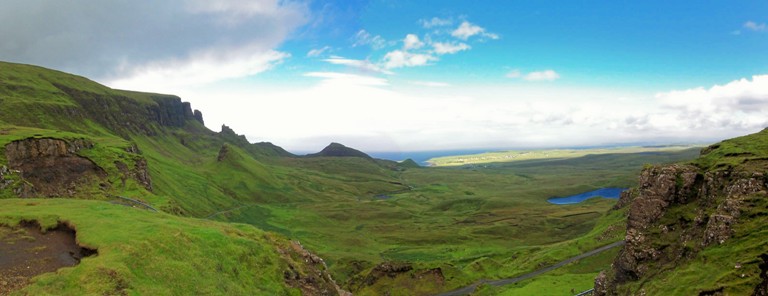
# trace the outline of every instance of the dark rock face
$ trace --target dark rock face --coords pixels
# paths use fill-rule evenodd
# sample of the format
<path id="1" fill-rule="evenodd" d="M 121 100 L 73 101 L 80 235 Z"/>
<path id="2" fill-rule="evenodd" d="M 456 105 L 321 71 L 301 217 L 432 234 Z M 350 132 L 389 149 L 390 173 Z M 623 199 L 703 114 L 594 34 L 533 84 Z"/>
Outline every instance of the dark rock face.
<path id="1" fill-rule="evenodd" d="M 759 266 L 761 270 L 760 277 L 763 280 L 755 288 L 754 293 L 753 291 L 753 296 L 768 296 L 768 253 L 763 253 L 765 254 L 761 254 L 760 258 L 762 261 Z"/>
<path id="2" fill-rule="evenodd" d="M 223 144 L 219 151 L 217 157 L 217 161 L 220 162 L 226 159 L 226 158 L 229 153 L 229 149 L 228 145 L 225 144 L 224 146 Z"/>
<path id="3" fill-rule="evenodd" d="M 297 242 L 292 242 L 290 246 L 286 248 L 279 248 L 278 251 L 284 258 L 298 258 L 302 261 L 295 264 L 288 264 L 288 269 L 283 272 L 284 281 L 290 286 L 300 289 L 303 295 L 331 295 L 352 296 L 350 292 L 344 290 L 338 286 L 327 271 L 328 269 L 323 259 L 315 255 L 304 249 L 302 245 Z"/>
<path id="4" fill-rule="evenodd" d="M 158 96 L 153 98 L 157 103 L 157 107 L 152 106 L 148 108 L 149 113 L 154 115 L 155 118 L 158 123 L 163 126 L 183 127 L 187 119 L 194 119 L 190 103 L 186 102 L 182 102 L 180 98 L 176 97 L 162 97 Z"/>
<path id="5" fill-rule="evenodd" d="M 91 148 L 92 144 L 83 140 L 76 140 L 69 142 L 58 139 L 49 139 L 45 138 L 39 139 L 30 138 L 9 143 L 5 148 L 5 154 L 10 168 L 19 171 L 22 178 L 32 186 L 25 185 L 18 188 L 16 193 L 22 197 L 28 197 L 34 195 L 52 197 L 66 196 L 70 197 L 75 195 L 79 185 L 84 183 L 91 178 L 102 179 L 106 177 L 106 172 L 92 161 L 76 154 L 80 149 Z"/>
<path id="6" fill-rule="evenodd" d="M 149 174 L 148 167 L 145 158 L 139 158 L 134 161 L 133 169 L 121 161 L 116 161 L 115 164 L 122 176 L 121 177 L 122 185 L 125 186 L 126 185 L 126 181 L 130 178 L 135 180 L 146 189 L 149 191 L 153 190 L 151 178 Z"/>
<path id="7" fill-rule="evenodd" d="M 410 263 L 396 262 L 383 262 L 373 267 L 364 277 L 361 277 L 353 280 L 348 284 L 353 287 L 353 291 L 357 290 L 361 290 L 374 285 L 381 280 L 386 278 L 393 279 L 405 277 L 416 285 L 424 284 L 425 285 L 433 285 L 441 287 L 445 285 L 445 277 L 440 267 L 428 269 L 415 269 Z"/>
<path id="8" fill-rule="evenodd" d="M 695 195 L 697 191 L 694 185 L 697 179 L 697 169 L 692 166 L 673 165 L 668 167 L 654 167 L 643 171 L 639 180 L 638 196 L 634 198 L 630 204 L 626 236 L 626 244 L 614 263 L 617 272 L 616 276 L 619 281 L 635 280 L 647 272 L 648 265 L 644 263 L 657 259 L 660 251 L 652 247 L 651 240 L 647 238 L 654 224 L 666 211 L 672 203 L 684 203 L 688 201 L 691 195 Z"/>
<path id="9" fill-rule="evenodd" d="M 119 133 L 127 131 L 149 135 L 154 135 L 156 132 L 152 125 L 157 124 L 161 126 L 176 127 L 183 127 L 189 119 L 203 123 L 202 112 L 192 112 L 190 103 L 181 101 L 180 97 L 165 95 L 155 95 L 151 97 L 155 104 L 149 104 L 141 103 L 131 98 L 87 92 L 70 88 L 62 85 L 55 85 L 77 102 L 85 112 L 78 116 L 91 119 Z"/>
<path id="10" fill-rule="evenodd" d="M 399 274 L 405 273 L 414 269 L 410 264 L 401 263 L 385 262 L 374 267 L 370 273 L 366 278 L 365 283 L 369 285 L 373 285 L 379 278 L 387 277 L 391 278 L 395 278 Z"/>
<path id="11" fill-rule="evenodd" d="M 218 134 L 218 136 L 234 145 L 243 149 L 255 157 L 269 156 L 268 157 L 274 156 L 285 157 L 297 157 L 280 147 L 268 142 L 250 143 L 244 135 L 238 135 L 233 129 L 226 125 L 222 125 L 221 130 Z"/>
<path id="12" fill-rule="evenodd" d="M 617 202 L 612 208 L 613 210 L 617 210 L 625 207 L 631 204 L 632 200 L 637 196 L 639 192 L 637 188 L 631 188 L 629 189 L 621 192 L 619 198 Z"/>
<path id="13" fill-rule="evenodd" d="M 609 294 L 610 284 L 609 282 L 605 271 L 601 271 L 595 279 L 595 283 L 594 288 L 593 295 L 607 295 Z"/>
<path id="14" fill-rule="evenodd" d="M 193 116 L 195 120 L 196 120 L 202 124 L 204 124 L 204 122 L 202 112 L 196 109 L 195 108 Z"/>
<path id="15" fill-rule="evenodd" d="M 692 165 L 668 165 L 648 168 L 642 171 L 637 188 L 623 193 L 619 201 L 620 206 L 629 205 L 625 245 L 615 259 L 610 272 L 603 272 L 595 279 L 595 295 L 615 295 L 617 285 L 642 278 L 661 266 L 673 266 L 677 263 L 694 257 L 697 252 L 708 246 L 723 243 L 733 236 L 733 226 L 737 223 L 741 213 L 742 199 L 748 195 L 766 191 L 765 178 L 761 172 L 733 171 L 727 170 L 704 172 Z"/>

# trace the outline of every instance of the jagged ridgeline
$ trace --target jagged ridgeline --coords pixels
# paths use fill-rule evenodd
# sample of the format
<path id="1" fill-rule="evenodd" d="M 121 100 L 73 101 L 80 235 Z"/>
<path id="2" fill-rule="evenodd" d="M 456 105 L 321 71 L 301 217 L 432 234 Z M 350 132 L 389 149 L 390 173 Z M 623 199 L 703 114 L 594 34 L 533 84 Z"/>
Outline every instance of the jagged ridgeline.
<path id="1" fill-rule="evenodd" d="M 332 175 L 316 169 L 328 163 L 322 158 L 300 158 L 270 143 L 251 143 L 224 125 L 220 133 L 211 131 L 203 125 L 203 115 L 176 96 L 111 89 L 82 77 L 34 66 L 0 62 L 0 225 L 11 232 L 27 221 L 53 226 L 65 222 L 77 231 L 79 241 L 100 252 L 76 269 L 28 286 L 30 293 L 101 294 L 186 294 L 194 287 L 243 295 L 272 294 L 340 294 L 320 259 L 278 234 L 267 233 L 250 226 L 196 221 L 169 215 L 253 222 L 267 221 L 268 212 L 257 205 L 262 202 L 296 203 L 320 196 L 329 200 L 337 196 L 365 195 L 369 192 L 390 192 L 404 189 L 394 176 L 401 168 L 394 162 L 358 158 L 346 159 L 328 170 L 340 172 Z M 30 285 L 29 279 L 0 273 L 0 283 Z M 286 233 L 283 229 L 264 223 L 259 228 Z M 245 207 L 250 211 L 234 218 L 229 215 Z M 365 183 L 348 185 L 353 178 L 366 179 Z M 210 275 L 204 272 L 194 277 L 193 270 L 211 270 Z M 156 213 L 146 212 L 144 208 L 160 210 Z M 57 197 L 61 199 L 15 199 Z M 80 287 L 73 290 L 61 290 L 63 287 Z M 230 262 L 232 266 L 223 266 L 218 262 Z M 348 171 L 354 171 L 354 176 L 344 176 Z"/>
<path id="2" fill-rule="evenodd" d="M 0 157 L 6 169 L 0 188 L 0 197 L 29 197 L 34 196 L 103 199 L 124 195 L 135 198 L 168 212 L 204 217 L 247 201 L 279 200 L 285 202 L 296 201 L 315 194 L 296 194 L 298 190 L 314 191 L 293 178 L 318 165 L 318 161 L 297 162 L 290 160 L 296 156 L 273 144 L 264 142 L 252 144 L 227 126 L 222 126 L 221 132 L 212 132 L 204 126 L 202 113 L 176 96 L 111 89 L 82 77 L 28 65 L 0 63 L 0 146 L 3 151 Z M 354 158 L 344 162 L 380 181 L 369 183 L 374 188 L 360 188 L 364 193 L 371 190 L 390 191 L 402 189 L 393 184 L 391 171 L 398 167 L 397 163 L 379 160 L 363 162 Z M 363 153 L 336 143 L 314 156 L 338 156 L 338 152 L 353 151 L 369 160 L 373 160 Z M 327 177 L 324 181 L 341 185 L 337 177 Z"/>
<path id="3" fill-rule="evenodd" d="M 595 295 L 768 295 L 768 153 L 768 129 L 758 133 L 721 142 L 703 150 L 699 159 L 688 164 L 649 167 L 642 171 L 637 187 L 623 194 L 617 207 L 628 207 L 626 244 L 613 262 L 613 268 L 600 274 L 596 280 Z"/>
<path id="4" fill-rule="evenodd" d="M 420 169 L 414 161 L 394 162 L 372 158 L 363 152 L 334 142 L 316 154 L 298 157 L 271 143 L 252 143 L 225 125 L 217 133 L 203 126 L 203 115 L 176 96 L 111 89 L 85 78 L 38 67 L 0 62 L 0 246 L 27 231 L 43 231 L 64 225 L 76 239 L 75 246 L 94 251 L 91 256 L 70 257 L 81 264 L 32 279 L 0 271 L 0 295 L 12 288 L 22 294 L 183 295 L 195 290 L 203 294 L 254 295 L 312 295 L 343 294 L 329 274 L 329 269 L 341 286 L 360 295 L 379 295 L 393 291 L 404 294 L 431 295 L 490 279 L 509 278 L 616 241 L 623 237 L 623 213 L 629 213 L 626 247 L 598 283 L 598 293 L 645 293 L 649 295 L 742 294 L 758 293 L 765 282 L 766 227 L 765 170 L 768 159 L 766 132 L 721 143 L 704 151 L 704 155 L 693 163 L 670 166 L 650 166 L 642 173 L 640 186 L 619 200 L 626 208 L 605 213 L 613 204 L 610 200 L 594 199 L 576 206 L 556 207 L 546 202 L 546 197 L 608 185 L 628 187 L 644 162 L 671 162 L 694 158 L 697 149 L 655 154 L 606 155 L 551 161 L 500 165 L 489 169 L 451 168 Z M 572 289 L 571 282 L 588 288 L 597 270 L 568 275 L 556 288 Z M 322 255 L 328 263 L 304 249 L 303 244 Z"/>

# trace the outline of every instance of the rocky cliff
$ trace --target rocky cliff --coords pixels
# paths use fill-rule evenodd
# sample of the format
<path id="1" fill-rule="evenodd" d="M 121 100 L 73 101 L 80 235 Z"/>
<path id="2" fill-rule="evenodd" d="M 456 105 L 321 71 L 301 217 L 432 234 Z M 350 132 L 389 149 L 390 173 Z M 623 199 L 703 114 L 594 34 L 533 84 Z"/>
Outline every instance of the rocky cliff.
<path id="1" fill-rule="evenodd" d="M 768 163 L 761 143 L 768 141 L 768 133 L 764 131 L 758 134 L 727 141 L 703 150 L 701 158 L 693 163 L 648 167 L 642 171 L 637 187 L 624 193 L 616 206 L 628 206 L 626 244 L 615 259 L 611 270 L 602 272 L 595 281 L 595 295 L 654 295 L 658 293 L 679 293 L 681 286 L 689 288 L 685 293 L 692 292 L 701 295 L 739 294 L 744 291 L 755 291 L 754 295 L 761 295 L 759 262 L 756 257 L 761 253 L 768 253 L 768 245 L 762 244 L 768 237 L 762 237 L 763 242 L 759 242 L 768 214 L 766 203 L 768 199 Z M 705 280 L 695 284 L 684 282 L 667 281 L 681 268 L 691 268 L 705 263 L 711 265 L 721 264 L 729 268 L 710 281 Z M 731 250 L 742 253 L 726 255 Z"/>
<path id="2" fill-rule="evenodd" d="M 257 158 L 278 156 L 283 157 L 294 157 L 296 156 L 286 150 L 269 142 L 250 143 L 244 135 L 239 135 L 227 125 L 222 125 L 221 130 L 218 134 L 219 137 L 247 151 L 253 156 Z"/>
<path id="3" fill-rule="evenodd" d="M 170 95 L 148 94 L 149 102 L 144 102 L 116 94 L 91 92 L 77 89 L 58 84 L 53 84 L 59 89 L 80 105 L 79 112 L 74 112 L 74 116 L 93 120 L 102 125 L 118 133 L 130 132 L 151 135 L 157 132 L 153 125 L 172 127 L 183 127 L 190 121 L 196 121 L 203 125 L 202 113 L 198 110 L 192 110 L 190 103 L 181 101 L 179 97 Z"/>
<path id="4" fill-rule="evenodd" d="M 10 142 L 3 147 L 5 159 L 8 163 L 8 167 L 3 166 L 0 170 L 0 189 L 12 187 L 16 196 L 23 197 L 43 196 L 48 197 L 72 197 L 77 195 L 90 196 L 94 192 L 106 192 L 112 185 L 108 178 L 108 172 L 105 168 L 79 153 L 83 150 L 90 150 L 94 148 L 94 144 L 88 140 L 81 139 L 33 138 L 28 138 Z M 128 179 L 132 179 L 149 191 L 152 191 L 152 183 L 146 160 L 138 154 L 138 149 L 134 146 L 127 148 L 123 159 L 113 161 L 123 187 Z M 15 173 L 19 176 L 17 182 L 12 179 L 6 179 L 3 175 L 11 175 Z"/>
<path id="5" fill-rule="evenodd" d="M 90 148 L 93 144 L 83 140 L 75 140 L 68 142 L 58 139 L 43 138 L 37 139 L 33 138 L 11 142 L 5 146 L 5 155 L 10 169 L 19 171 L 23 182 L 16 190 L 17 195 L 24 197 L 33 196 L 46 196 L 50 197 L 63 196 L 73 196 L 80 190 L 80 186 L 94 179 L 103 179 L 106 175 L 105 171 L 91 160 L 76 154 L 80 149 Z"/>

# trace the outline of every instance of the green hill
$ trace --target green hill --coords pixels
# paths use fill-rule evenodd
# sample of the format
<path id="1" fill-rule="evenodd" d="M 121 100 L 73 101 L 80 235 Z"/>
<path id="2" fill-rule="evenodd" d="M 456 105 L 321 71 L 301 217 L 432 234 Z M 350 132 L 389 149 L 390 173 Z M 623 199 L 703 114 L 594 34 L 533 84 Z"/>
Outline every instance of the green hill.
<path id="1" fill-rule="evenodd" d="M 319 152 L 314 154 L 306 155 L 309 157 L 357 157 L 369 159 L 373 159 L 370 156 L 360 151 L 343 145 L 338 143 L 331 143 Z"/>
<path id="2" fill-rule="evenodd" d="M 225 126 L 218 134 L 202 126 L 202 114 L 175 96 L 109 89 L 85 78 L 33 66 L 0 62 L 0 195 L 10 202 L 20 197 L 63 197 L 71 199 L 59 201 L 36 201 L 50 205 L 39 216 L 49 220 L 67 207 L 108 207 L 110 202 L 124 201 L 119 196 L 136 200 L 168 213 L 185 216 L 228 220 L 226 216 L 247 209 L 268 215 L 245 220 L 264 229 L 287 233 L 267 223 L 269 210 L 259 207 L 258 202 L 288 203 L 312 200 L 320 195 L 315 192 L 326 189 L 301 184 L 330 184 L 334 192 L 348 190 L 354 193 L 378 190 L 397 190 L 383 169 L 372 169 L 354 177 L 372 179 L 366 185 L 344 186 L 347 178 L 313 170 L 311 165 L 295 169 L 282 164 L 281 157 L 290 158 L 295 156 L 269 143 L 251 144 Z M 275 268 L 259 271 L 263 279 L 248 285 L 262 286 L 267 291 L 287 291 L 290 281 L 283 279 L 284 269 Z M 269 240 L 253 239 L 249 246 L 272 250 L 266 255 L 276 266 L 293 262 L 273 255 L 288 241 L 278 235 Z M 127 291 L 167 294 L 183 294 L 187 287 L 166 288 L 161 285 L 173 280 L 153 279 L 159 291 L 137 277 L 137 283 Z M 114 219 L 126 226 L 112 229 L 126 234 L 115 243 L 126 243 L 141 239 L 128 229 L 137 217 L 118 206 Z M 238 279 L 219 285 L 191 277 L 182 281 L 226 290 L 241 291 L 234 294 L 254 294 L 252 287 L 235 290 Z M 172 240 L 173 233 L 166 231 L 153 231 L 148 236 L 160 236 L 170 239 L 163 244 L 182 252 L 198 242 Z M 236 236 L 229 240 L 225 237 L 209 243 L 226 248 L 239 242 Z M 146 227 L 153 228 L 167 223 L 168 215 L 161 219 L 148 220 Z M 7 218 L 18 212 L 9 210 L 1 214 L 13 225 L 26 218 Z M 106 233 L 77 228 L 78 233 L 98 238 Z M 147 252 L 143 260 L 163 262 L 163 255 Z M 217 260 L 217 252 L 200 251 L 203 261 Z M 84 218 L 83 224 L 103 224 L 100 216 Z M 258 230 L 248 228 L 254 239 L 263 236 Z M 178 220 L 195 228 L 195 220 Z M 306 264 L 293 264 L 301 274 Z M 120 266 L 126 262 L 112 262 L 104 264 Z M 261 266 L 253 265 L 248 272 L 253 273 Z M 61 220 L 76 219 L 63 214 Z M 72 294 L 81 294 L 79 290 L 65 291 Z M 84 205 L 82 199 L 94 200 Z M 110 253 L 102 251 L 100 257 Z"/>
<path id="3" fill-rule="evenodd" d="M 420 168 L 412 162 L 399 163 L 372 158 L 363 152 L 335 143 L 312 157 L 298 157 L 271 143 L 251 143 L 226 125 L 217 133 L 204 127 L 202 113 L 175 96 L 110 89 L 81 77 L 33 66 L 0 62 L 0 220 L 12 234 L 32 219 L 48 227 L 67 222 L 77 231 L 78 242 L 98 250 L 98 256 L 85 258 L 79 265 L 37 277 L 21 294 L 61 293 L 68 294 L 186 294 L 190 285 L 212 292 L 229 291 L 233 294 L 337 294 L 329 275 L 343 288 L 359 295 L 429 295 L 488 279 L 513 277 L 623 238 L 625 210 L 608 212 L 616 201 L 596 198 L 576 205 L 561 206 L 548 203 L 547 198 L 579 193 L 605 187 L 627 187 L 635 182 L 640 168 L 649 163 L 667 163 L 693 159 L 699 149 L 642 153 L 606 153 L 569 158 L 536 159 L 474 167 Z M 565 291 L 586 287 L 609 260 L 595 259 L 569 274 L 567 283 L 556 286 L 534 279 L 525 292 L 545 285 Z M 222 274 L 219 282 L 208 270 L 199 277 L 188 271 L 209 267 Z M 182 275 L 162 274 L 172 268 L 178 268 Z M 184 256 L 186 249 L 197 256 L 193 261 Z M 715 159 L 706 165 L 719 166 Z M 155 208 L 159 214 L 142 209 Z M 93 277 L 93 285 L 84 282 Z"/>

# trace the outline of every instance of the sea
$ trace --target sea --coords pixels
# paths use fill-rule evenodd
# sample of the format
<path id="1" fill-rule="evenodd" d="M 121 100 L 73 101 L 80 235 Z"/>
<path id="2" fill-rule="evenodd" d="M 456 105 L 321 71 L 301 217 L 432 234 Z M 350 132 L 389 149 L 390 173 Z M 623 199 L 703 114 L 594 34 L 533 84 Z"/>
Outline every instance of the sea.
<path id="1" fill-rule="evenodd" d="M 396 152 L 367 152 L 371 157 L 395 161 L 402 161 L 407 159 L 411 159 L 422 166 L 429 166 L 428 160 L 433 158 L 446 156 L 465 155 L 477 154 L 496 151 L 492 149 L 480 150 L 474 149 L 476 150 L 453 150 L 431 151 L 418 151 L 408 152 L 404 151 Z"/>

